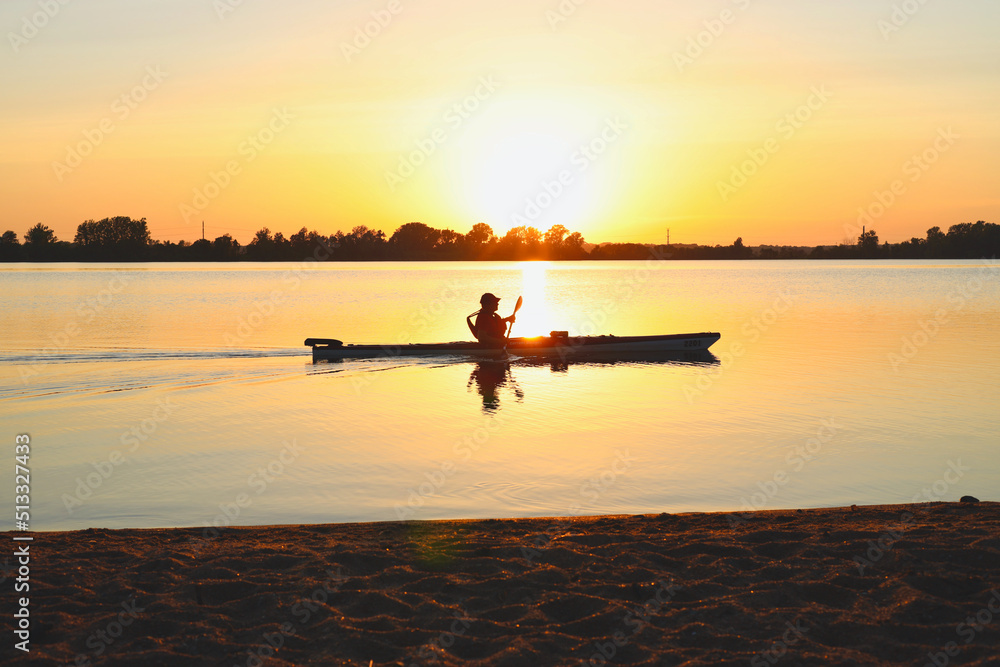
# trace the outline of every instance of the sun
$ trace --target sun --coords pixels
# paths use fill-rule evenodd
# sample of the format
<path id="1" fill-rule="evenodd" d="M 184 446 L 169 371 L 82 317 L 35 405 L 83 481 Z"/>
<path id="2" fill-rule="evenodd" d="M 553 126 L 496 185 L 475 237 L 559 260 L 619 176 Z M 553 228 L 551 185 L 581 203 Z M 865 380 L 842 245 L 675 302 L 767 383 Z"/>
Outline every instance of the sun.
<path id="1" fill-rule="evenodd" d="M 608 164 L 595 165 L 586 152 L 594 136 L 599 136 L 601 120 L 576 104 L 550 99 L 520 99 L 494 103 L 472 120 L 452 151 L 451 176 L 465 200 L 466 210 L 473 220 L 486 221 L 500 237 L 512 227 L 527 225 L 543 231 L 558 223 L 574 231 L 605 207 L 609 187 L 606 177 Z"/>

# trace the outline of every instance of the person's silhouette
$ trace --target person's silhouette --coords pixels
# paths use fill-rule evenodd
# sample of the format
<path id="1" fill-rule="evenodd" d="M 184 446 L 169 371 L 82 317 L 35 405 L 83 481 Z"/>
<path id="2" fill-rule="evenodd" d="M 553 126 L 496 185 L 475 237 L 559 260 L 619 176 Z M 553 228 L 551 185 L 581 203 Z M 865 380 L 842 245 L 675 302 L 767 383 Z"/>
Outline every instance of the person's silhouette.
<path id="1" fill-rule="evenodd" d="M 474 337 L 489 347 L 496 347 L 503 348 L 506 344 L 507 323 L 513 323 L 516 319 L 514 314 L 506 318 L 501 318 L 497 312 L 500 299 L 491 293 L 484 293 L 480 300 L 482 308 L 478 311 L 475 323 L 471 321 L 472 315 L 467 316 L 467 323 Z"/>
<path id="2" fill-rule="evenodd" d="M 476 384 L 477 393 L 482 397 L 484 412 L 491 413 L 496 412 L 500 406 L 500 399 L 497 391 L 510 381 L 515 395 L 519 401 L 523 400 L 524 394 L 514 379 L 508 362 L 482 361 L 477 363 L 470 376 L 466 387 L 471 389 L 472 383 Z"/>

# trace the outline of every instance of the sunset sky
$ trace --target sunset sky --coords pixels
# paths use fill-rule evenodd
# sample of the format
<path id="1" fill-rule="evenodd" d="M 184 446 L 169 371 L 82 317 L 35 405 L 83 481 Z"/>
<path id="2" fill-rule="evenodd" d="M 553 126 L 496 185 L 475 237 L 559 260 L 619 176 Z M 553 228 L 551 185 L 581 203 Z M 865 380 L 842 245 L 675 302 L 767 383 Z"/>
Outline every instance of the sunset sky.
<path id="1" fill-rule="evenodd" d="M 287 235 L 304 226 L 328 233 L 362 224 L 387 231 L 411 220 L 463 232 L 484 221 L 501 234 L 516 224 L 564 225 L 592 242 L 665 242 L 716 244 L 829 244 L 851 236 L 863 209 L 882 239 L 894 242 L 925 234 L 926 228 L 979 220 L 1000 223 L 1000 4 L 994 0 L 875 0 L 547 1 L 391 0 L 4 0 L 0 5 L 4 42 L 0 50 L 0 196 L 0 228 L 22 233 L 40 221 L 71 241 L 80 221 L 118 215 L 148 218 L 154 239 L 194 240 L 204 219 L 209 239 L 229 232 L 244 243 L 263 225 Z"/>

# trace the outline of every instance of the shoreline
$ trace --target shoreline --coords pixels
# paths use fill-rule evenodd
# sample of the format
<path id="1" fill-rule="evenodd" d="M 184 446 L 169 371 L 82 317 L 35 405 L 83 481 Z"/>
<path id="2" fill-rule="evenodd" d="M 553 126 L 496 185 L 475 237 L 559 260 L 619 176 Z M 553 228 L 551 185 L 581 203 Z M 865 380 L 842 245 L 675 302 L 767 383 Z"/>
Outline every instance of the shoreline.
<path id="1" fill-rule="evenodd" d="M 30 533 L 30 592 L 16 594 L 8 582 L 8 599 L 29 595 L 31 653 L 4 648 L 10 665 L 49 660 L 54 664 L 385 665 L 464 665 L 857 664 L 993 664 L 1000 645 L 1000 502 L 885 505 L 730 513 L 703 513 L 231 527 L 206 540 L 201 528 L 103 529 Z"/>

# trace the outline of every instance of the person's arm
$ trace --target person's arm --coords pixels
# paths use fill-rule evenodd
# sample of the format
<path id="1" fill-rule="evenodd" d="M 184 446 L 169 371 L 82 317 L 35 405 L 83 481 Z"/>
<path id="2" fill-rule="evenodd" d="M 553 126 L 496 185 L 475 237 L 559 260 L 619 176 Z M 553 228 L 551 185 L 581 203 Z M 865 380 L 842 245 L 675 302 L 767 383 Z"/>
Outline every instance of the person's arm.
<path id="1" fill-rule="evenodd" d="M 477 341 L 479 339 L 479 335 L 475 326 L 472 321 L 472 315 L 467 317 L 467 324 L 472 334 Z"/>

